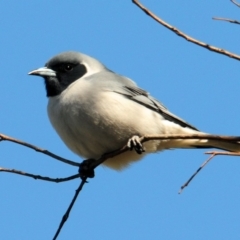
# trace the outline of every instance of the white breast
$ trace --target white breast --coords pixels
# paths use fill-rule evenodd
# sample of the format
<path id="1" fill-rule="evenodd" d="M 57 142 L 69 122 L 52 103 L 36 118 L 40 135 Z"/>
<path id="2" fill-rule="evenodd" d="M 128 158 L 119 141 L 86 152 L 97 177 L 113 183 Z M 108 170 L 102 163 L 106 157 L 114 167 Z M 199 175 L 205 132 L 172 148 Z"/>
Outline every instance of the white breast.
<path id="1" fill-rule="evenodd" d="M 120 148 L 126 144 L 129 138 L 135 135 L 143 136 L 144 135 L 151 135 L 167 133 L 172 128 L 174 133 L 175 127 L 183 129 L 178 125 L 165 120 L 161 115 L 127 98 L 120 94 L 106 90 L 99 91 L 99 89 L 94 90 L 94 88 L 89 81 L 79 80 L 72 84 L 58 96 L 49 98 L 48 109 L 48 115 L 53 126 L 66 145 L 75 153 L 86 158 L 92 158 L 97 159 L 103 154 Z M 131 162 L 139 159 L 145 155 L 139 155 L 132 151 L 108 160 L 104 164 L 115 169 L 120 169 L 127 166 Z M 153 141 L 145 144 L 147 152 L 153 152 L 169 146 L 159 148 L 160 141 Z M 168 123 L 173 127 L 169 128 Z"/>

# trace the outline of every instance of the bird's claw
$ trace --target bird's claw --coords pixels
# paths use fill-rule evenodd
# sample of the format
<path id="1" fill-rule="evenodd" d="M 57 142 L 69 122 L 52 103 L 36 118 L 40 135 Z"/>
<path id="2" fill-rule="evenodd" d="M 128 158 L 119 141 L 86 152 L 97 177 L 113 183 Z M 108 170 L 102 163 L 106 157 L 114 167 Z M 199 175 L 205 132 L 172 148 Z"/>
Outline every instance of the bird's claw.
<path id="1" fill-rule="evenodd" d="M 79 173 L 80 177 L 82 180 L 88 178 L 93 178 L 95 176 L 94 169 L 92 167 L 92 163 L 97 160 L 93 159 L 88 159 L 86 160 L 85 160 L 80 164 L 79 169 Z"/>
<path id="2" fill-rule="evenodd" d="M 140 140 L 140 137 L 136 135 L 132 137 L 128 140 L 128 141 L 127 145 L 130 150 L 134 150 L 133 149 L 139 154 L 143 154 L 141 153 L 145 152 L 145 150 Z"/>

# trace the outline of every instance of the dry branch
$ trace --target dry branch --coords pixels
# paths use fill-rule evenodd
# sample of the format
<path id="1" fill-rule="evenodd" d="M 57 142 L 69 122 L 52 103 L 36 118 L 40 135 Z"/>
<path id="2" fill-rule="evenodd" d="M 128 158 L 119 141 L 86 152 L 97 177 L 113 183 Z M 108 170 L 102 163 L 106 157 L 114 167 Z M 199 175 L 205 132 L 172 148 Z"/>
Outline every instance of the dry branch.
<path id="1" fill-rule="evenodd" d="M 142 143 L 153 140 L 168 140 L 173 139 L 177 140 L 184 139 L 198 139 L 215 140 L 229 142 L 240 142 L 240 137 L 228 136 L 224 136 L 205 134 L 193 134 L 189 135 L 175 134 L 170 135 L 164 135 L 146 136 L 142 136 L 139 141 Z M 2 140 L 13 142 L 35 150 L 39 152 L 47 155 L 53 158 L 61 161 L 74 166 L 80 166 L 81 164 L 76 163 L 69 160 L 64 159 L 46 150 L 37 147 L 30 144 L 2 134 L 0 134 L 0 141 L 4 141 Z M 39 179 L 47 181 L 58 182 L 68 181 L 79 177 L 79 173 L 74 175 L 66 178 L 55 178 L 43 177 L 39 175 L 36 175 L 12 169 L 0 168 L 0 172 L 8 172 L 22 175 L 23 176 L 31 177 L 35 179 Z M 60 232 L 64 224 L 67 220 L 74 204 L 78 196 L 84 185 L 87 181 L 87 177 L 83 177 L 81 182 L 66 212 L 63 216 L 58 228 L 53 239 L 56 239 Z M 121 148 L 116 150 L 109 153 L 103 154 L 100 158 L 93 162 L 89 167 L 90 169 L 94 169 L 108 159 L 114 157 L 123 153 L 130 150 L 127 144 Z M 240 155 L 240 153 L 217 152 L 213 152 L 216 153 L 208 159 L 197 171 L 181 188 L 180 193 L 184 189 L 202 168 L 216 155 L 227 155 L 232 154 Z"/>
<path id="2" fill-rule="evenodd" d="M 229 0 L 237 6 L 240 7 L 240 4 L 238 3 L 234 0 Z"/>
<path id="3" fill-rule="evenodd" d="M 217 17 L 214 17 L 211 19 L 216 20 L 224 21 L 236 24 L 240 24 L 240 22 L 239 21 L 230 19 Z"/>
<path id="4" fill-rule="evenodd" d="M 49 150 L 42 149 L 33 145 L 22 141 L 8 136 L 3 134 L 0 134 L 0 142 L 3 141 L 8 141 L 13 142 L 17 144 L 22 145 L 29 148 L 41 153 L 42 153 L 55 159 L 70 165 L 79 167 L 80 164 L 76 162 L 71 161 L 54 154 L 48 151 Z"/>
<path id="5" fill-rule="evenodd" d="M 181 187 L 178 193 L 181 194 L 184 189 L 185 188 L 186 188 L 196 175 L 207 165 L 210 161 L 211 160 L 215 157 L 215 154 L 213 154 L 197 169 L 196 171 Z"/>
<path id="6" fill-rule="evenodd" d="M 165 134 L 161 135 L 142 136 L 139 140 L 143 143 L 147 141 L 154 140 L 162 140 L 179 139 L 177 140 L 184 139 L 204 139 L 224 141 L 231 141 L 236 142 L 240 141 L 240 137 L 230 136 L 223 136 L 207 134 L 188 134 L 190 135 L 179 134 L 163 135 Z M 38 152 L 42 153 L 55 159 L 63 162 L 70 165 L 79 167 L 81 163 L 74 162 L 63 158 L 50 152 L 50 151 L 43 149 L 28 143 L 6 135 L 2 134 L 0 134 L 0 142 L 3 141 L 8 141 L 16 143 L 34 150 Z M 91 168 L 95 169 L 95 168 L 109 158 L 111 158 L 129 150 L 128 146 L 126 145 L 121 148 L 111 152 L 107 153 L 104 154 L 91 165 Z"/>
<path id="7" fill-rule="evenodd" d="M 224 152 L 212 151 L 210 152 L 206 152 L 206 154 L 209 154 L 217 156 L 217 155 L 221 155 L 224 156 L 222 155 L 227 156 L 240 156 L 240 152 Z"/>
<path id="8" fill-rule="evenodd" d="M 235 59 L 240 61 L 240 56 L 220 48 L 215 47 L 191 37 L 183 32 L 164 21 L 142 5 L 138 0 L 131 0 L 135 4 L 149 16 L 159 23 L 173 32 L 184 39 L 197 45 L 205 48 L 211 51 L 216 52 Z M 219 136 L 215 135 L 204 134 L 184 135 L 168 135 L 144 136 L 139 139 L 141 143 L 152 140 L 167 140 L 174 139 L 178 140 L 183 139 L 207 139 L 223 141 L 236 142 L 240 142 L 240 137 Z M 80 163 L 74 162 L 61 157 L 56 155 L 52 153 L 47 150 L 39 148 L 33 145 L 14 138 L 12 138 L 3 134 L 0 134 L 0 141 L 10 141 L 32 149 L 38 152 L 42 153 L 67 164 L 78 167 L 80 166 Z M 13 169 L 0 168 L 0 172 L 7 172 L 42 180 L 54 182 L 58 183 L 59 182 L 67 181 L 75 179 L 79 177 L 79 173 L 65 178 L 53 178 L 45 177 L 28 173 Z M 56 239 L 60 232 L 64 224 L 67 220 L 74 204 L 78 196 L 84 185 L 87 181 L 87 177 L 84 177 L 76 191 L 74 196 L 66 212 L 63 216 L 58 228 L 55 234 L 53 239 Z M 218 152 L 207 152 L 207 154 L 212 154 L 200 167 L 181 188 L 179 193 L 183 192 L 182 191 L 203 168 L 211 159 L 217 155 L 239 156 L 240 153 Z M 116 156 L 125 152 L 129 150 L 129 147 L 126 145 L 121 148 L 109 153 L 105 154 L 94 162 L 92 164 L 90 168 L 94 169 L 108 159 Z M 240 24 L 240 22 L 234 20 L 221 18 L 214 18 L 212 19 L 227 21 L 231 23 Z M 240 4 L 232 0 L 231 1 L 240 8 Z"/>
<path id="9" fill-rule="evenodd" d="M 66 222 L 68 218 L 72 208 L 79 194 L 83 187 L 86 182 L 86 179 L 83 179 L 80 184 L 78 188 L 75 193 L 75 194 L 67 210 L 63 216 L 58 228 L 53 238 L 53 240 L 56 240 L 65 222 Z"/>
<path id="10" fill-rule="evenodd" d="M 187 187 L 189 184 L 198 173 L 211 161 L 214 157 L 218 155 L 231 156 L 240 156 L 240 152 L 226 152 L 210 151 L 212 152 L 207 152 L 204 154 L 211 154 L 211 156 L 203 163 L 189 179 L 182 185 L 178 193 L 181 194 L 185 187 Z"/>
<path id="11" fill-rule="evenodd" d="M 53 182 L 58 183 L 72 180 L 78 178 L 79 178 L 79 174 L 76 174 L 68 177 L 62 178 L 54 178 L 46 177 L 29 173 L 24 172 L 19 170 L 13 169 L 9 169 L 0 167 L 0 172 L 6 172 L 20 175 L 33 178 L 33 179 L 38 180 L 38 179 L 41 180 Z"/>
<path id="12" fill-rule="evenodd" d="M 204 139 L 234 142 L 238 142 L 240 141 L 240 137 L 227 136 L 223 136 L 204 134 L 197 134 L 187 135 L 175 134 L 173 135 L 164 135 L 148 136 L 144 136 L 140 138 L 140 142 L 143 143 L 147 141 L 154 140 L 160 140 L 179 139 L 177 140 L 184 139 Z M 62 228 L 64 224 L 67 220 L 73 205 L 76 200 L 76 199 L 83 187 L 86 182 L 87 178 L 83 178 L 81 182 L 78 189 L 77 189 L 75 194 L 68 209 L 62 218 L 56 233 L 54 237 L 54 239 L 56 239 Z M 129 147 L 126 145 L 121 148 L 115 151 L 108 153 L 105 154 L 91 165 L 90 168 L 94 169 L 108 159 L 116 156 L 120 154 L 129 150 Z M 179 193 L 181 193 L 185 187 L 189 186 L 188 185 L 192 180 L 198 173 L 215 155 L 213 155 L 206 161 L 202 165 L 180 189 Z M 228 152 L 226 152 L 227 156 Z"/>
<path id="13" fill-rule="evenodd" d="M 149 16 L 159 23 L 179 36 L 187 40 L 188 41 L 193 43 L 197 45 L 205 48 L 211 51 L 216 52 L 235 59 L 238 60 L 240 60 L 240 56 L 231 52 L 225 50 L 220 48 L 215 47 L 191 37 L 178 29 L 169 24 L 158 17 L 145 7 L 137 0 L 133 0 L 131 1 L 135 4 L 143 11 Z"/>

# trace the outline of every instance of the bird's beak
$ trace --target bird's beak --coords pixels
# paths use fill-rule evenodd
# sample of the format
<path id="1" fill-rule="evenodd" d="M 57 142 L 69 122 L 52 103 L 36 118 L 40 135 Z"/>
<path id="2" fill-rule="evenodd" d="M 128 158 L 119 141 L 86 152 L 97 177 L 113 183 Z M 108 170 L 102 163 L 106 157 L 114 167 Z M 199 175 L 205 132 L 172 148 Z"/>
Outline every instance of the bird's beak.
<path id="1" fill-rule="evenodd" d="M 45 77 L 54 77 L 52 76 L 56 77 L 56 72 L 53 70 L 49 68 L 45 67 L 40 67 L 42 68 L 39 68 L 28 73 L 29 75 L 33 75 Z"/>

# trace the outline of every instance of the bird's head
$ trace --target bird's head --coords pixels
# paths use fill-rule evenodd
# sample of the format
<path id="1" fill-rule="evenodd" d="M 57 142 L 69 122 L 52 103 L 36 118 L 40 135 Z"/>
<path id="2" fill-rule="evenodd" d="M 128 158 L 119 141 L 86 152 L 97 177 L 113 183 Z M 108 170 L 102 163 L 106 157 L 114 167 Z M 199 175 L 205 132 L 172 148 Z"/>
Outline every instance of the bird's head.
<path id="1" fill-rule="evenodd" d="M 64 52 L 57 55 L 52 58 L 46 63 L 44 67 L 39 68 L 28 73 L 30 75 L 40 76 L 44 78 L 45 82 L 46 90 L 48 98 L 49 97 L 57 96 L 75 81 L 87 76 L 97 73 L 101 71 L 106 68 L 100 62 L 93 58 L 78 52 L 68 51 L 70 52 Z"/>

